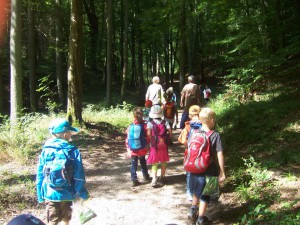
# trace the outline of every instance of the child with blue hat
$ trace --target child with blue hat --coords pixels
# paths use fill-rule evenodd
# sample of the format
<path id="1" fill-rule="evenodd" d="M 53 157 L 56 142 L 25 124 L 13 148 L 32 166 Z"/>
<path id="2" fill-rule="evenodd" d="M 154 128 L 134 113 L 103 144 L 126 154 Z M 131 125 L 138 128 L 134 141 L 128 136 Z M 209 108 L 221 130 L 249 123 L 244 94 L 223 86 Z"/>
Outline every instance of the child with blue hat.
<path id="1" fill-rule="evenodd" d="M 85 175 L 80 152 L 77 147 L 69 143 L 73 132 L 78 132 L 79 130 L 71 125 L 66 119 L 56 119 L 50 124 L 49 131 L 53 137 L 45 142 L 39 158 L 36 181 L 38 203 L 46 203 L 47 219 L 48 224 L 58 224 L 60 221 L 63 224 L 68 225 L 72 215 L 72 205 L 74 200 L 78 197 L 82 199 L 86 199 L 89 197 L 88 192 L 85 187 Z"/>

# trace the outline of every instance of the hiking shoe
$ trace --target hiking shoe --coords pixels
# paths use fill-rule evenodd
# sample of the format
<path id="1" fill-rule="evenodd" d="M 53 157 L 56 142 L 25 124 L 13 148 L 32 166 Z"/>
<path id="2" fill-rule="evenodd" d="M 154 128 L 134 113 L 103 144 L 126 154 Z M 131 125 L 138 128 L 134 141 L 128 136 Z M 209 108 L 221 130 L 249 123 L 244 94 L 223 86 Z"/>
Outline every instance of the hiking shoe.
<path id="1" fill-rule="evenodd" d="M 143 175 L 143 179 L 144 181 L 148 181 L 151 180 L 150 175 L 148 173 L 147 175 Z"/>
<path id="2" fill-rule="evenodd" d="M 141 184 L 138 180 L 133 180 L 132 183 L 132 187 L 135 187 Z"/>
<path id="3" fill-rule="evenodd" d="M 211 221 L 207 218 L 209 217 L 204 216 L 203 217 L 199 217 L 197 220 L 196 225 L 207 225 L 211 224 Z"/>
<path id="4" fill-rule="evenodd" d="M 187 216 L 189 221 L 191 221 L 194 225 L 196 221 L 197 220 L 199 208 L 196 206 L 192 206 L 189 210 Z"/>

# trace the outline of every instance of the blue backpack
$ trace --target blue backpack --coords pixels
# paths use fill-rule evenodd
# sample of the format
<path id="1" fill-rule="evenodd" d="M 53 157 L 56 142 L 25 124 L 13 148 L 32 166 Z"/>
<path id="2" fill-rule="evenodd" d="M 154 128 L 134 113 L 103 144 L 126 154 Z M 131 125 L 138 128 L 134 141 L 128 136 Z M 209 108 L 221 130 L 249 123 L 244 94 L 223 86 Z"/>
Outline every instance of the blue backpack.
<path id="1" fill-rule="evenodd" d="M 144 129 L 144 125 L 142 124 L 132 124 L 129 126 L 128 133 L 128 145 L 131 151 L 137 151 L 145 148 L 147 145 L 146 135 Z"/>
<path id="2" fill-rule="evenodd" d="M 73 167 L 70 161 L 68 153 L 66 149 L 62 149 L 56 150 L 58 149 L 53 148 L 46 157 L 46 160 L 43 173 L 47 183 L 53 188 L 58 188 L 64 186 L 71 186 L 72 177 L 73 173 Z"/>

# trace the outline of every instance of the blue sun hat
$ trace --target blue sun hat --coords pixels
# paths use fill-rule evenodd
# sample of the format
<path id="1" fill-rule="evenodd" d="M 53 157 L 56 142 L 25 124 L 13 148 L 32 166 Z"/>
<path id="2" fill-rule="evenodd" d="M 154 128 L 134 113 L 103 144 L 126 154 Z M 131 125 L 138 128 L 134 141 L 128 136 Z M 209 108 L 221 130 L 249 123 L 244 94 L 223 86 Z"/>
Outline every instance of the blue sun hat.
<path id="1" fill-rule="evenodd" d="M 59 118 L 60 119 L 56 119 L 50 124 L 49 131 L 52 134 L 64 133 L 68 131 L 72 131 L 77 132 L 79 131 L 79 129 L 71 126 L 69 122 L 65 119 Z"/>

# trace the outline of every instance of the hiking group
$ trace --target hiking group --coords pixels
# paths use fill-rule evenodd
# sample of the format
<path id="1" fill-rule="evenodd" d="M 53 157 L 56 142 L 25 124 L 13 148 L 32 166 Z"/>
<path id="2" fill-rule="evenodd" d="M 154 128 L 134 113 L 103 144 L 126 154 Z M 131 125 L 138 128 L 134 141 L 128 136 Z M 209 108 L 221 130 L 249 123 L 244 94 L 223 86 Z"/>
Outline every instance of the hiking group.
<path id="1" fill-rule="evenodd" d="M 219 197 L 219 184 L 225 181 L 224 160 L 223 149 L 219 133 L 213 130 L 216 119 L 216 113 L 211 109 L 206 107 L 201 109 L 199 105 L 200 93 L 199 88 L 194 82 L 194 76 L 188 76 L 188 83 L 184 87 L 181 93 L 180 106 L 184 108 L 180 124 L 181 132 L 177 140 L 186 147 L 184 158 L 184 168 L 186 172 L 186 185 L 187 197 L 191 202 L 191 206 L 188 210 L 187 217 L 192 224 L 203 225 L 212 223 L 205 215 L 210 201 Z M 167 182 L 166 176 L 167 162 L 169 161 L 168 146 L 172 144 L 172 129 L 174 121 L 175 123 L 175 129 L 178 122 L 178 113 L 176 103 L 176 96 L 173 91 L 172 87 L 167 90 L 165 96 L 162 87 L 159 83 L 159 77 L 153 77 L 153 83 L 149 87 L 146 94 L 145 108 L 136 107 L 133 111 L 133 123 L 128 127 L 127 132 L 126 144 L 128 155 L 131 159 L 131 167 L 130 171 L 131 175 L 132 185 L 136 186 L 140 184 L 137 175 L 137 170 L 138 160 L 140 161 L 143 177 L 146 181 L 151 179 L 148 171 L 147 164 L 151 165 L 152 175 L 151 186 L 155 188 L 159 187 Z M 212 91 L 206 86 L 203 92 L 205 102 L 208 103 Z M 160 176 L 158 176 L 158 163 L 161 163 L 161 169 Z M 149 153 L 148 158 L 144 157 Z"/>
<path id="2" fill-rule="evenodd" d="M 186 186 L 187 196 L 191 203 L 187 216 L 191 223 L 199 225 L 211 223 L 205 215 L 209 202 L 219 195 L 219 186 L 225 179 L 223 150 L 219 133 L 214 130 L 216 116 L 213 110 L 209 108 L 200 108 L 197 98 L 199 91 L 197 85 L 193 83 L 193 76 L 188 76 L 188 83 L 183 89 L 181 93 L 180 106 L 184 107 L 183 113 L 187 116 L 182 118 L 180 126 L 182 130 L 177 140 L 186 147 L 184 159 L 184 168 L 186 172 Z M 130 171 L 132 186 L 137 186 L 141 184 L 137 178 L 138 161 L 140 163 L 144 181 L 151 181 L 152 188 L 158 188 L 167 182 L 166 170 L 169 158 L 168 146 L 173 144 L 172 139 L 172 130 L 177 128 L 178 114 L 175 93 L 171 87 L 164 93 L 158 77 L 153 77 L 153 83 L 149 87 L 146 94 L 145 108 L 137 107 L 133 110 L 133 122 L 127 128 L 126 146 L 127 154 L 131 159 Z M 77 198 L 88 199 L 89 195 L 85 187 L 85 175 L 80 152 L 77 147 L 70 144 L 72 132 L 78 132 L 77 128 L 71 126 L 66 119 L 56 119 L 51 123 L 49 130 L 53 137 L 47 141 L 44 145 L 38 161 L 36 182 L 38 202 L 46 204 L 47 224 L 54 225 L 60 224 L 68 225 L 72 217 L 72 204 Z M 151 176 L 150 178 L 147 165 L 151 165 Z M 158 176 L 158 169 L 160 163 L 160 176 Z"/>

